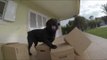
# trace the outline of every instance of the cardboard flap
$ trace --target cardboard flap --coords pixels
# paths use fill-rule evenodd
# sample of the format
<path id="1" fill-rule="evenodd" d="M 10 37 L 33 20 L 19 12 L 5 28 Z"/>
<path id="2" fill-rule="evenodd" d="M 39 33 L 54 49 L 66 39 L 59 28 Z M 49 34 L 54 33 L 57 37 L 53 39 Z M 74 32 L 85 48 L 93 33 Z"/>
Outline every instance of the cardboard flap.
<path id="1" fill-rule="evenodd" d="M 50 47 L 45 44 L 41 44 L 37 46 L 36 45 L 36 50 L 39 51 L 43 52 L 44 51 L 50 51 Z"/>
<path id="2" fill-rule="evenodd" d="M 3 46 L 7 47 L 5 46 L 10 47 L 18 48 L 23 47 L 27 48 L 27 44 L 15 43 L 8 43 L 3 45 Z"/>
<path id="3" fill-rule="evenodd" d="M 56 45 L 61 45 L 59 44 L 65 43 L 64 38 L 64 36 L 62 36 L 55 38 L 55 39 L 53 43 Z"/>
<path id="4" fill-rule="evenodd" d="M 70 46 L 64 43 L 57 46 L 59 47 L 56 49 L 51 49 L 51 54 L 57 56 L 58 57 L 68 55 L 72 53 L 74 53 L 73 47 Z"/>
<path id="5" fill-rule="evenodd" d="M 74 51 L 70 49 L 68 50 L 59 52 L 51 53 L 53 56 L 61 58 L 62 56 L 62 58 L 67 56 L 71 54 L 74 54 Z"/>
<path id="6" fill-rule="evenodd" d="M 91 42 L 84 34 L 84 33 L 77 28 L 74 28 L 70 33 L 65 36 L 65 41 L 69 44 L 74 47 L 74 49 L 78 56 L 79 55 L 80 55 L 87 49 Z"/>

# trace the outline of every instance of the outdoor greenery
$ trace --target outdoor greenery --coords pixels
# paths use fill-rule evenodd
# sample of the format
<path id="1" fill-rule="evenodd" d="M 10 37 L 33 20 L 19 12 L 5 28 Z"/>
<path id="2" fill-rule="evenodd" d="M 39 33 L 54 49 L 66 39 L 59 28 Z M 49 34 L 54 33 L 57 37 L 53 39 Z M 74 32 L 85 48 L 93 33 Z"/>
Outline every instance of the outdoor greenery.
<path id="1" fill-rule="evenodd" d="M 76 18 L 73 21 L 69 21 L 68 24 L 66 24 L 66 26 L 62 26 L 62 32 L 63 32 L 63 34 L 66 34 L 69 33 L 70 31 L 72 31 L 73 28 L 76 27 L 79 28 L 81 31 L 87 31 L 88 30 L 90 31 L 90 30 L 93 30 L 93 29 L 98 29 L 98 27 L 103 26 L 103 25 L 107 25 L 107 4 L 102 5 L 103 12 L 102 13 L 104 12 L 106 14 L 106 16 L 102 16 L 102 17 L 95 17 L 95 18 L 93 18 L 94 16 L 90 16 L 89 19 L 86 19 L 85 17 L 82 16 L 75 16 L 74 18 Z M 96 31 L 96 33 L 98 33 L 98 31 L 97 30 L 94 30 L 94 31 Z M 100 35 L 101 33 L 99 33 Z M 102 31 L 103 32 L 103 30 Z M 105 29 L 104 30 L 105 30 Z M 107 30 L 106 30 L 107 31 Z M 106 32 L 107 33 L 107 32 Z M 107 36 L 107 35 L 106 35 Z"/>
<path id="2" fill-rule="evenodd" d="M 103 28 L 98 28 L 87 30 L 86 32 L 93 34 L 97 36 L 104 37 L 102 38 L 107 38 L 107 27 L 101 27 Z"/>
<path id="3" fill-rule="evenodd" d="M 89 20 L 81 16 L 76 16 L 74 20 L 73 21 L 69 21 L 67 25 L 66 26 L 62 26 L 62 30 L 63 34 L 66 34 L 70 32 L 70 30 L 71 32 L 73 28 L 76 27 L 80 29 L 82 31 L 84 31 L 88 29 L 93 29 L 97 27 L 100 27 L 102 22 L 103 22 L 103 20 L 99 18 L 97 18 L 93 20 L 94 19 L 90 20 Z"/>
<path id="4" fill-rule="evenodd" d="M 107 4 L 103 4 L 105 5 L 102 5 L 103 12 L 107 15 Z"/>
<path id="5" fill-rule="evenodd" d="M 102 6 L 103 11 L 106 15 L 106 16 L 103 16 L 102 18 L 106 25 L 107 23 L 107 7 L 107 3 L 103 5 Z"/>

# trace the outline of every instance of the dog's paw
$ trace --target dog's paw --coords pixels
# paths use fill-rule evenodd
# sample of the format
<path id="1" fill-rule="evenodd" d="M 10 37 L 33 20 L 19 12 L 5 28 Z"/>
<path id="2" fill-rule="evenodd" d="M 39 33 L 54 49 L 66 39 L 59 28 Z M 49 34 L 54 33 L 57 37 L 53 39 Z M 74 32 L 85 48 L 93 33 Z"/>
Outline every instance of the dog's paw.
<path id="1" fill-rule="evenodd" d="M 32 53 L 29 53 L 29 56 L 32 56 Z"/>
<path id="2" fill-rule="evenodd" d="M 55 49 L 58 47 L 56 45 L 51 45 L 53 46 L 50 48 Z"/>

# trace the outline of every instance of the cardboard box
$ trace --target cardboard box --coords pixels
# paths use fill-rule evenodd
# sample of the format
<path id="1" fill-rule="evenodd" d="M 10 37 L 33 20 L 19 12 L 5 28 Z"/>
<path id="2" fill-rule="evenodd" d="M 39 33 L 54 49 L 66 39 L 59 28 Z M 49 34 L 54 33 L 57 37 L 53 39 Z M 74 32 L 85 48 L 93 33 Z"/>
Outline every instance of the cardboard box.
<path id="1" fill-rule="evenodd" d="M 3 51 L 4 60 L 29 60 L 28 49 L 27 50 L 27 45 L 23 44 L 15 43 L 11 43 L 3 45 L 2 49 Z"/>
<path id="2" fill-rule="evenodd" d="M 65 43 L 64 38 L 64 36 L 62 36 L 55 38 L 54 42 L 53 43 L 53 44 L 58 45 Z"/>
<path id="3" fill-rule="evenodd" d="M 58 45 L 58 48 L 56 49 L 51 49 L 51 60 L 74 60 L 74 51 L 73 47 L 72 47 L 65 43 Z"/>
<path id="4" fill-rule="evenodd" d="M 0 43 L 0 60 L 3 60 L 3 57 L 2 46 L 4 44 Z"/>
<path id="5" fill-rule="evenodd" d="M 80 55 L 87 49 L 91 42 L 84 34 L 84 33 L 77 28 L 74 28 L 70 33 L 65 36 L 65 41 L 69 44 L 74 47 L 75 53 L 78 55 Z"/>
<path id="6" fill-rule="evenodd" d="M 37 53 L 37 54 L 36 56 L 37 60 L 51 60 L 50 51 L 51 50 L 48 46 L 44 44 L 41 44 L 36 47 Z"/>

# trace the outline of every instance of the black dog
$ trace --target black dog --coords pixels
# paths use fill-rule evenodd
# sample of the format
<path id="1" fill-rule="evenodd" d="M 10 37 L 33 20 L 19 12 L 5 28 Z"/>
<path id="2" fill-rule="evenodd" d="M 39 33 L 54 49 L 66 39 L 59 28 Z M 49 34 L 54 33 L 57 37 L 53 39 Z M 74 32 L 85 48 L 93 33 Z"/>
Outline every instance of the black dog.
<path id="1" fill-rule="evenodd" d="M 49 46 L 50 48 L 55 49 L 57 48 L 57 46 L 52 44 L 52 41 L 53 43 L 55 36 L 57 28 L 58 30 L 59 22 L 58 24 L 57 19 L 51 19 L 47 21 L 46 26 L 44 29 L 38 29 L 30 31 L 29 30 L 27 38 L 28 40 L 28 49 L 29 55 L 32 55 L 30 51 L 30 49 L 33 43 L 35 44 L 35 48 L 36 46 L 38 43 L 38 42 L 42 42 Z"/>

